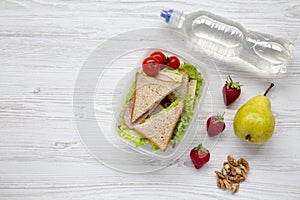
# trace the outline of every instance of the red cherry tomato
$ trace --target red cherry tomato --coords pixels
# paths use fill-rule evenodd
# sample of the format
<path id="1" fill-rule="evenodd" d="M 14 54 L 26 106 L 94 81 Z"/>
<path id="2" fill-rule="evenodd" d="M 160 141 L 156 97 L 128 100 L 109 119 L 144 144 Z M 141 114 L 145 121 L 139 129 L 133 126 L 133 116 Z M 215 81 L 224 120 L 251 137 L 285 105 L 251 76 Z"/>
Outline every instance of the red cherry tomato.
<path id="1" fill-rule="evenodd" d="M 144 59 L 142 66 L 144 73 L 149 76 L 156 76 L 158 73 L 160 69 L 160 67 L 159 60 L 153 57 L 146 57 L 148 58 Z"/>
<path id="2" fill-rule="evenodd" d="M 152 57 L 156 58 L 159 62 L 161 64 L 165 64 L 166 62 L 166 56 L 164 55 L 165 54 L 159 51 L 157 51 L 152 53 L 151 52 L 150 57 Z"/>
<path id="3" fill-rule="evenodd" d="M 171 56 L 167 58 L 167 67 L 168 65 L 171 69 L 175 69 L 179 68 L 180 64 L 180 60 L 175 56 Z"/>

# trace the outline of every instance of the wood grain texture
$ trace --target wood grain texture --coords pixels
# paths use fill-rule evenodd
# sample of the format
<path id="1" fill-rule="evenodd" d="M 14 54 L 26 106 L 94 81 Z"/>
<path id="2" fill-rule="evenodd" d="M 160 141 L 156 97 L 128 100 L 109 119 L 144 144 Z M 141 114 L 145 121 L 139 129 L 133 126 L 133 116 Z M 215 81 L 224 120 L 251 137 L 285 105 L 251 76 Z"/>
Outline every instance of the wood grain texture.
<path id="1" fill-rule="evenodd" d="M 102 1 L 90 0 L 67 1 L 63 0 L 1 0 L 0 5 L 0 177 L 0 199 L 24 199 L 28 200 L 47 199 L 164 199 L 300 199 L 300 188 L 298 181 L 300 175 L 299 132 L 300 96 L 299 92 L 300 80 L 300 2 L 296 0 L 239 1 L 235 0 L 209 1 L 184 0 L 168 1 L 146 0 L 126 1 L 106 0 Z M 289 38 L 296 46 L 293 62 L 289 67 L 287 75 L 275 78 L 248 72 L 247 65 L 239 62 L 227 63 L 215 61 L 223 79 L 229 74 L 238 79 L 243 83 L 245 89 L 239 101 L 228 109 L 221 106 L 217 109 L 226 110 L 227 129 L 211 151 L 212 159 L 205 167 L 198 171 L 194 169 L 186 153 L 170 167 L 152 174 L 134 175 L 114 171 L 99 163 L 85 150 L 77 134 L 73 114 L 73 92 L 78 72 L 90 53 L 105 40 L 120 33 L 140 28 L 155 26 L 167 27 L 158 16 L 161 9 L 171 7 L 191 11 L 205 9 L 241 23 L 249 29 Z M 255 146 L 241 142 L 233 135 L 232 122 L 236 109 L 252 96 L 262 92 L 269 81 L 275 81 L 276 87 L 269 96 L 272 101 L 272 106 L 277 122 L 275 134 L 269 142 L 261 146 Z M 238 157 L 243 156 L 249 160 L 251 167 L 247 181 L 241 184 L 240 190 L 234 197 L 228 192 L 217 189 L 214 170 L 219 169 L 228 154 Z M 198 122 L 204 124 L 209 112 L 204 112 Z M 103 94 L 108 94 L 107 98 L 111 97 L 109 91 L 103 89 Z M 194 144 L 199 142 L 201 136 L 196 136 Z M 215 101 L 222 106 L 222 97 Z M 207 140 L 208 145 L 215 143 Z"/>

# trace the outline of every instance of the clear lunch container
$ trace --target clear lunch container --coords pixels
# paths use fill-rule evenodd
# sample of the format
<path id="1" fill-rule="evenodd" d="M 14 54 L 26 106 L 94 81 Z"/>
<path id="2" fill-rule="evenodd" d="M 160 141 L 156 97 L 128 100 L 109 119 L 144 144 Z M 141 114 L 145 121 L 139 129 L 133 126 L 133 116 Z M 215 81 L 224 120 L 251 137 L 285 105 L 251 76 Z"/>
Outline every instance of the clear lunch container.
<path id="1" fill-rule="evenodd" d="M 219 91 L 223 84 L 216 66 L 207 54 L 198 49 L 189 49 L 188 39 L 180 33 L 171 29 L 157 28 L 146 28 L 132 31 L 118 35 L 104 42 L 90 54 L 79 73 L 76 82 L 73 104 L 75 120 L 77 131 L 85 147 L 90 154 L 100 162 L 109 167 L 127 173 L 145 173 L 155 171 L 173 165 L 187 151 L 194 146 L 207 140 L 204 121 L 208 115 L 217 112 L 213 105 L 217 105 L 216 100 L 222 98 Z M 183 62 L 191 63 L 197 67 L 203 79 L 199 97 L 194 107 L 194 114 L 186 131 L 182 140 L 173 147 L 169 146 L 164 152 L 160 150 L 153 151 L 150 144 L 143 145 L 138 147 L 133 143 L 121 138 L 118 132 L 118 122 L 121 110 L 124 104 L 130 88 L 134 81 L 136 72 L 142 71 L 142 60 L 152 52 L 158 50 L 163 52 L 167 55 L 175 55 Z M 205 146 L 209 149 L 215 143 L 215 139 Z"/>
<path id="2" fill-rule="evenodd" d="M 164 49 L 150 49 L 141 58 L 136 65 L 137 67 L 127 73 L 118 83 L 117 87 L 115 88 L 113 100 L 115 126 L 118 132 L 119 123 L 118 122 L 121 117 L 120 114 L 126 100 L 129 91 L 131 87 L 135 80 L 136 72 L 140 73 L 142 70 L 142 65 L 143 59 L 149 56 L 152 52 L 159 51 L 163 52 L 167 56 L 175 56 L 179 58 L 182 64 L 185 62 L 195 65 L 198 69 L 201 74 L 202 82 L 199 92 L 199 96 L 195 100 L 194 109 L 194 114 L 190 121 L 189 125 L 186 131 L 189 134 L 184 134 L 183 139 L 173 146 L 170 143 L 165 151 L 159 150 L 153 150 L 152 146 L 149 142 L 145 144 L 138 147 L 132 142 L 120 137 L 121 140 L 134 150 L 138 152 L 142 153 L 148 156 L 162 160 L 171 159 L 177 156 L 188 148 L 190 143 L 194 140 L 195 135 L 198 131 L 198 125 L 196 122 L 204 97 L 205 98 L 207 90 L 207 82 L 206 84 L 207 77 L 205 68 L 201 67 L 201 65 L 197 66 L 194 62 L 191 58 L 185 58 L 168 51 Z"/>

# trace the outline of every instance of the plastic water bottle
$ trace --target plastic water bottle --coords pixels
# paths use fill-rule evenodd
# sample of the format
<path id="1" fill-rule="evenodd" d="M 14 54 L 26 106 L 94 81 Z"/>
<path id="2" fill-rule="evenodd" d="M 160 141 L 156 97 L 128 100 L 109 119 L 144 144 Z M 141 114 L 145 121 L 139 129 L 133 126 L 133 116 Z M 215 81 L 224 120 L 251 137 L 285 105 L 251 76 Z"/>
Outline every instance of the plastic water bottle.
<path id="1" fill-rule="evenodd" d="M 162 10 L 161 15 L 169 25 L 182 29 L 183 33 L 191 39 L 194 44 L 201 47 L 205 50 L 212 52 L 217 55 L 221 55 L 227 57 L 238 57 L 255 66 L 260 69 L 272 73 L 286 73 L 286 66 L 290 63 L 292 58 L 291 54 L 294 49 L 294 45 L 287 40 L 281 38 L 277 38 L 270 35 L 247 30 L 240 24 L 205 11 L 199 11 L 188 14 L 185 14 L 180 11 L 171 9 L 169 10 Z"/>

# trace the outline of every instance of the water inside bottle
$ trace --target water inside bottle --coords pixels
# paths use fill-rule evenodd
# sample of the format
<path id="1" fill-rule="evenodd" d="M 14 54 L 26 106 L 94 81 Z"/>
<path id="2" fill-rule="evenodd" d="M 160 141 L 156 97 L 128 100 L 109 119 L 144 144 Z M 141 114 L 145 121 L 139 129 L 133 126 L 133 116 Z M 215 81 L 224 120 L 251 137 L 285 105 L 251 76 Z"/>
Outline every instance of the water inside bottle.
<path id="1" fill-rule="evenodd" d="M 251 52 L 252 50 L 254 54 L 256 54 L 259 59 L 256 63 L 257 67 L 261 69 L 270 71 L 276 73 L 280 71 L 281 73 L 285 73 L 286 71 L 286 65 L 288 65 L 291 60 L 291 54 L 294 49 L 294 45 L 286 41 L 276 42 L 272 39 L 268 38 L 271 36 L 265 34 L 254 32 L 249 32 L 246 37 L 245 43 L 248 47 Z"/>
<path id="2" fill-rule="evenodd" d="M 277 74 L 278 72 L 285 73 L 286 71 L 286 67 L 291 60 L 291 53 L 293 49 L 293 45 L 289 42 L 279 38 L 275 38 L 269 35 L 245 30 L 240 24 L 215 16 L 210 16 L 205 13 L 200 16 L 194 17 L 187 17 L 182 28 L 185 34 L 189 36 L 196 45 L 210 52 L 212 52 L 225 57 L 239 57 L 251 64 L 262 70 Z"/>
<path id="3" fill-rule="evenodd" d="M 192 39 L 198 43 L 196 44 L 202 47 L 202 48 L 222 55 L 231 57 L 238 56 L 241 49 L 244 36 L 242 32 L 237 28 L 233 26 L 216 21 L 206 16 L 202 16 L 195 19 L 192 24 L 191 29 L 193 30 L 187 30 L 185 31 L 193 32 L 195 36 Z"/>

